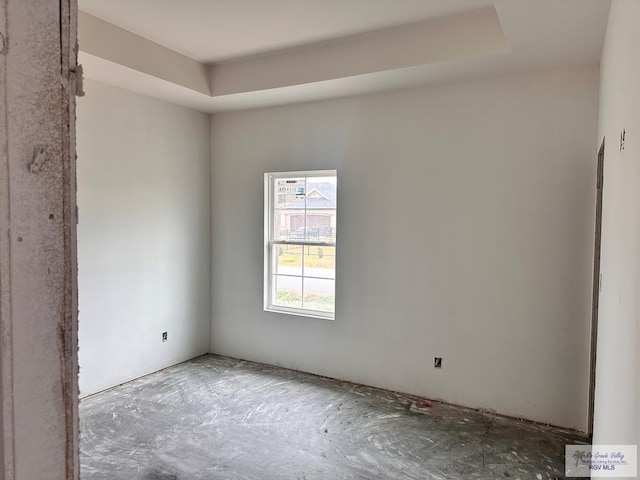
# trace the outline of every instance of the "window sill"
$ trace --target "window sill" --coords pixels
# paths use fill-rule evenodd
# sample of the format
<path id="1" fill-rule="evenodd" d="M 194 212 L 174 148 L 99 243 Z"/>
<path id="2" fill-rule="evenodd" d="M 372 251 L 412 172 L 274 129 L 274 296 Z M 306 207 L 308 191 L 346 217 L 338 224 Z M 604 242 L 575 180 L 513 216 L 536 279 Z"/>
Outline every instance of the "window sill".
<path id="1" fill-rule="evenodd" d="M 335 314 L 327 312 L 314 311 L 275 306 L 264 307 L 264 311 L 272 313 L 277 313 L 281 314 L 292 315 L 302 317 L 315 318 L 317 319 L 335 321 Z"/>

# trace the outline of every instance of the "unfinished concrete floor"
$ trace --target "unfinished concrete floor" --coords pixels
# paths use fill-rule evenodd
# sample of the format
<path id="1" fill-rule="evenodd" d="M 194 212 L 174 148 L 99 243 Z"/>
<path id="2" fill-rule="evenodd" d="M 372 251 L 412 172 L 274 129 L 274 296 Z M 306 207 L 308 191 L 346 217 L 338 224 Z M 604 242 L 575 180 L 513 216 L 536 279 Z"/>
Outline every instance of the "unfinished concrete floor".
<path id="1" fill-rule="evenodd" d="M 349 479 L 537 479 L 562 478 L 564 470 L 564 445 L 586 442 L 584 437 L 556 429 L 437 403 L 427 406 L 419 398 L 278 368 L 216 356 L 208 355 L 178 365 L 82 400 L 80 407 L 81 433 L 81 480 L 111 479 L 141 480 L 278 479 L 334 480 Z"/>

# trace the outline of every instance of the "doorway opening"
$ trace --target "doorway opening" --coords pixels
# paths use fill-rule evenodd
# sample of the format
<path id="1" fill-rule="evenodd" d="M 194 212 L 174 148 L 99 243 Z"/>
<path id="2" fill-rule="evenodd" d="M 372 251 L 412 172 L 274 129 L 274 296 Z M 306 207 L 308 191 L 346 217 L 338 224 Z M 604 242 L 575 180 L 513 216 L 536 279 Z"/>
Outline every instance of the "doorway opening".
<path id="1" fill-rule="evenodd" d="M 588 422 L 588 434 L 591 438 L 593 434 L 595 393 L 596 371 L 597 341 L 599 297 L 601 285 L 601 274 L 600 270 L 601 250 L 602 216 L 603 194 L 604 166 L 605 140 L 604 137 L 598 153 L 597 162 L 596 185 L 596 205 L 595 228 L 594 253 L 594 263 L 592 305 L 590 369 L 589 399 Z"/>

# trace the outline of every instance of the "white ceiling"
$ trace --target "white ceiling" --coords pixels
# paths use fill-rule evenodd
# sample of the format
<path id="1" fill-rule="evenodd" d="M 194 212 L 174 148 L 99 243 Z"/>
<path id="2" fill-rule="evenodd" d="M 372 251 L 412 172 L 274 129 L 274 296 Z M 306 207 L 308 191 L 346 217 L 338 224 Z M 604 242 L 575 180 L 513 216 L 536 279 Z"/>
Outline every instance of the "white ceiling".
<path id="1" fill-rule="evenodd" d="M 339 38 L 350 35 L 441 17 L 492 6 L 492 0 L 79 0 L 80 10 L 204 63 L 211 63 Z"/>
<path id="2" fill-rule="evenodd" d="M 599 63 L 611 0 L 80 0 L 79 33 L 80 58 L 86 77 L 209 113 L 341 97 L 422 85 L 433 85 L 515 73 L 586 65 L 595 66 Z"/>

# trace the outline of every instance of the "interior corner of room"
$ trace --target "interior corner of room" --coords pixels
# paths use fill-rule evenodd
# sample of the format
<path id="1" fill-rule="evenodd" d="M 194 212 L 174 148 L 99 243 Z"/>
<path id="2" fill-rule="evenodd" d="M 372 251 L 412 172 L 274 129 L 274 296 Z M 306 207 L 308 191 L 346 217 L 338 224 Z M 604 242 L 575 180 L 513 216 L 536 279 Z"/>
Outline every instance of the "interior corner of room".
<path id="1" fill-rule="evenodd" d="M 483 80 L 287 106 L 213 114 L 210 129 L 207 115 L 88 79 L 85 97 L 78 102 L 78 146 L 80 353 L 82 395 L 90 394 L 207 352 L 286 367 L 585 431 L 587 420 L 595 168 L 599 79 L 596 65 L 511 75 Z M 339 192 L 336 322 L 327 323 L 308 318 L 282 317 L 263 311 L 263 173 L 319 169 L 337 169 Z M 442 372 L 430 367 L 436 354 L 446 360 Z M 161 344 L 162 331 L 168 331 L 169 341 Z"/>
<path id="2" fill-rule="evenodd" d="M 407 16 L 387 24 L 371 13 L 352 31 L 316 4 L 315 18 L 335 22 L 335 34 L 259 49 L 260 39 L 279 38 L 272 26 L 256 32 L 253 49 L 231 42 L 227 53 L 197 44 L 198 26 L 176 32 L 167 29 L 172 10 L 142 22 L 150 2 L 80 0 L 79 45 L 86 95 L 77 101 L 79 355 L 81 404 L 98 393 L 166 369 L 183 378 L 229 371 L 327 387 L 335 379 L 390 399 L 391 392 L 427 402 L 546 425 L 595 444 L 637 445 L 640 440 L 638 269 L 640 258 L 640 153 L 635 134 L 640 132 L 640 2 L 632 0 L 465 1 L 456 9 L 446 2 L 432 1 L 433 19 L 414 1 L 406 0 Z M 314 268 L 327 260 L 327 249 L 335 249 L 331 315 L 265 305 L 282 246 L 302 245 L 312 228 L 322 228 L 336 235 L 311 239 Z M 275 227 L 266 219 L 265 173 L 278 172 L 302 178 L 319 171 L 336 171 L 337 215 L 313 225 L 286 220 L 286 237 L 270 235 Z M 312 22 L 284 0 L 288 9 L 283 22 Z M 308 203 L 310 188 L 286 193 Z M 268 15 L 260 2 L 247 0 L 257 15 Z M 179 365 L 190 359 L 198 375 Z M 229 379 L 230 385 L 246 386 L 242 379 Z M 598 149 L 605 144 L 599 171 Z M 316 190 L 319 199 L 334 194 Z M 302 256 L 300 271 L 310 267 Z M 298 267 L 294 253 L 286 260 Z M 200 356 L 216 358 L 210 366 Z"/>

